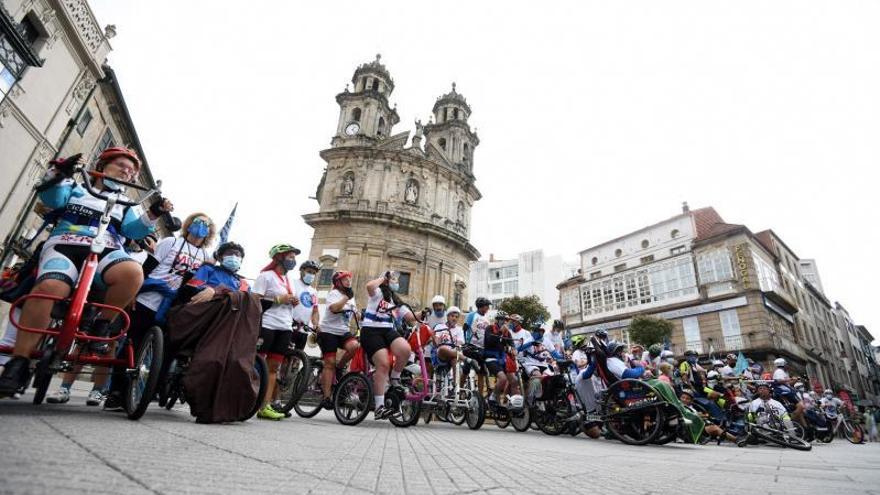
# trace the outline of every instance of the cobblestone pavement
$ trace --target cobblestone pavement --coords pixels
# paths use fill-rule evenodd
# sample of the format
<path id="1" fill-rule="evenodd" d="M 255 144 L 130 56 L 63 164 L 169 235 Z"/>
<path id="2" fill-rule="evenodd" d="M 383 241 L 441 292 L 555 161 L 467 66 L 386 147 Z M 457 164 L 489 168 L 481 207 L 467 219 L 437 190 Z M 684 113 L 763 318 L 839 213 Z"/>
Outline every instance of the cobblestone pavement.
<path id="1" fill-rule="evenodd" d="M 545 493 L 618 493 L 626 495 L 681 492 L 764 494 L 818 492 L 880 494 L 880 444 L 854 445 L 838 439 L 827 445 L 816 445 L 810 453 L 765 446 L 740 449 L 732 445 L 630 447 L 617 442 L 566 437 L 550 437 L 536 431 L 518 433 L 509 428 L 502 430 L 488 421 L 479 432 L 436 422 L 405 429 L 369 419 L 355 428 L 339 425 L 331 413 L 322 413 L 310 420 L 292 418 L 279 423 L 253 420 L 246 423 L 226 425 L 196 425 L 183 406 L 169 412 L 153 406 L 140 422 L 131 422 L 123 416 L 84 406 L 87 385 L 78 383 L 70 404 L 33 406 L 28 395 L 18 401 L 0 399 L 0 436 L 4 441 L 0 493 L 249 493 L 275 491 L 287 493 Z"/>

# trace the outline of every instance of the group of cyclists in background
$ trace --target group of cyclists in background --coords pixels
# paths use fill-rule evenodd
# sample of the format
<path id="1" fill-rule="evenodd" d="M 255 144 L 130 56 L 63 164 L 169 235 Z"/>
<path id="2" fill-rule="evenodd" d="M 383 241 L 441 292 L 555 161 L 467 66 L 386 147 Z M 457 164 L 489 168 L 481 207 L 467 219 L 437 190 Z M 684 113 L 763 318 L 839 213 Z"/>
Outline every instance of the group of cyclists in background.
<path id="1" fill-rule="evenodd" d="M 290 416 L 290 406 L 279 405 L 291 379 L 297 384 L 287 402 L 295 402 L 311 386 L 317 394 L 318 408 L 329 410 L 352 405 L 338 395 L 337 385 L 347 373 L 369 372 L 372 403 L 360 404 L 378 420 L 400 418 L 429 380 L 446 379 L 445 395 L 463 394 L 465 413 L 474 408 L 489 415 L 500 425 L 523 417 L 522 411 L 533 410 L 525 424 L 555 435 L 563 431 L 595 438 L 607 436 L 621 416 L 609 409 L 609 388 L 622 381 L 651 383 L 650 399 L 662 396 L 682 412 L 679 425 L 691 425 L 691 415 L 704 421 L 701 437 L 747 445 L 760 440 L 749 428 L 737 428 L 731 415 L 741 412 L 740 420 L 757 426 L 768 413 L 781 422 L 781 430 L 808 441 L 825 438 L 821 432 L 836 429 L 839 419 L 853 412 L 829 389 L 819 394 L 788 374 L 785 358 L 775 359 L 772 371 L 740 355 L 729 354 L 722 360 L 701 360 L 692 349 L 679 359 L 660 343 L 645 347 L 610 340 L 606 331 L 567 336 L 562 321 L 554 320 L 549 329 L 524 327 L 524 318 L 493 308 L 489 300 L 480 296 L 474 303 L 475 310 L 466 313 L 437 294 L 423 311 L 412 310 L 399 296 L 399 274 L 391 269 L 355 288 L 351 271 L 333 272 L 332 287 L 321 306 L 314 286 L 322 265 L 312 260 L 299 262 L 300 249 L 282 242 L 269 249 L 266 264 L 251 285 L 239 272 L 246 251 L 240 243 L 226 241 L 210 252 L 218 233 L 217 225 L 206 213 L 192 213 L 180 224 L 180 234 L 157 239 L 156 223 L 173 211 L 173 204 L 159 195 L 148 208 L 113 206 L 109 227 L 100 239 L 95 238 L 106 202 L 76 181 L 74 171 L 89 166 L 78 156 L 53 162 L 39 189 L 39 200 L 57 213 L 50 233 L 34 256 L 29 293 L 49 294 L 63 301 L 76 288 L 80 269 L 96 241 L 104 246 L 98 255 L 96 284 L 101 286 L 105 305 L 126 309 L 124 318 L 108 310 L 100 312 L 84 332 L 101 338 L 118 335 L 123 318 L 128 324 L 124 337 L 138 344 L 150 328 L 157 325 L 167 331 L 168 316 L 176 308 L 222 300 L 230 293 L 245 292 L 261 299 L 262 315 L 259 328 L 252 328 L 254 352 L 265 359 L 267 375 L 256 412 L 258 418 L 278 421 Z M 30 384 L 33 356 L 45 336 L 7 326 L 3 341 L 13 348 L 0 376 L 0 396 L 19 397 Z M 124 186 L 137 178 L 142 163 L 134 151 L 114 146 L 99 155 L 94 189 L 124 195 Z M 107 373 L 96 375 L 86 403 L 110 411 L 123 411 L 125 386 L 131 375 L 118 363 Z M 23 327 L 48 328 L 57 316 L 51 300 L 29 298 L 14 307 L 13 316 Z M 312 344 L 320 348 L 320 368 L 313 381 L 284 372 L 293 352 Z M 59 387 L 45 397 L 49 403 L 66 403 L 82 365 L 66 368 Z M 119 341 L 80 343 L 78 354 L 109 355 L 120 351 Z M 851 421 L 845 435 L 856 443 L 876 434 L 875 424 L 860 433 Z M 456 417 L 455 411 L 435 409 L 421 412 L 446 420 Z M 632 410 L 647 399 L 640 395 L 623 406 Z M 644 416 L 629 415 L 626 421 L 646 423 Z M 364 308 L 356 303 L 364 296 Z"/>

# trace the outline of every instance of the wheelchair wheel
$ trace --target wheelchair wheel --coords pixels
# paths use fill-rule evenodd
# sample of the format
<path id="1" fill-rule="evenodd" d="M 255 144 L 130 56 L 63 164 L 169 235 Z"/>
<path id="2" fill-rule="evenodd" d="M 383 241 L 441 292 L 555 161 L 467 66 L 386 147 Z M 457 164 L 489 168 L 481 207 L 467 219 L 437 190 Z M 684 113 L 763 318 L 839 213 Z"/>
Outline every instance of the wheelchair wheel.
<path id="1" fill-rule="evenodd" d="M 482 426 L 485 420 L 486 412 L 486 406 L 485 401 L 480 393 L 472 392 L 470 394 L 469 407 L 466 414 L 466 421 L 469 429 L 476 430 Z"/>
<path id="2" fill-rule="evenodd" d="M 281 408 L 280 412 L 289 413 L 297 401 L 306 389 L 311 371 L 311 366 L 309 358 L 303 351 L 297 349 L 290 353 L 284 361 L 277 375 L 276 384 L 276 388 L 278 391 L 278 402 Z"/>
<path id="3" fill-rule="evenodd" d="M 155 395 L 162 367 L 164 352 L 164 343 L 162 331 L 158 327 L 154 326 L 148 329 L 142 340 L 136 355 L 134 366 L 136 372 L 128 379 L 128 389 L 126 395 L 125 408 L 129 419 L 137 421 L 144 413 Z"/>
<path id="4" fill-rule="evenodd" d="M 266 360 L 262 357 L 258 355 L 255 355 L 254 368 L 258 376 L 259 384 L 257 396 L 254 406 L 245 417 L 240 418 L 239 421 L 246 421 L 254 416 L 258 412 L 265 400 L 268 382 L 268 366 Z"/>
<path id="5" fill-rule="evenodd" d="M 530 409 L 527 405 L 521 409 L 516 411 L 510 411 L 510 422 L 514 429 L 519 432 L 525 432 L 531 427 L 531 418 Z"/>
<path id="6" fill-rule="evenodd" d="M 321 410 L 321 403 L 323 399 L 323 393 L 320 381 L 323 368 L 323 362 L 318 361 L 310 367 L 310 371 L 303 392 L 297 400 L 293 404 L 293 409 L 299 417 L 310 418 L 316 416 Z"/>
<path id="7" fill-rule="evenodd" d="M 44 400 L 53 375 L 52 371 L 49 368 L 50 364 L 53 359 L 54 354 L 54 350 L 47 350 L 36 366 L 33 381 L 33 387 L 35 390 L 33 401 L 33 405 L 40 405 Z"/>
<path id="8" fill-rule="evenodd" d="M 619 440 L 630 445 L 642 445 L 652 442 L 661 432 L 665 424 L 666 419 L 663 410 L 664 401 L 651 386 L 638 380 L 626 379 L 614 383 L 607 392 L 604 406 L 606 426 L 612 435 Z"/>
<path id="9" fill-rule="evenodd" d="M 357 425 L 365 419 L 373 405 L 373 394 L 371 382 L 361 373 L 349 373 L 339 383 L 333 397 L 334 409 L 334 415 L 341 424 L 349 426 Z"/>

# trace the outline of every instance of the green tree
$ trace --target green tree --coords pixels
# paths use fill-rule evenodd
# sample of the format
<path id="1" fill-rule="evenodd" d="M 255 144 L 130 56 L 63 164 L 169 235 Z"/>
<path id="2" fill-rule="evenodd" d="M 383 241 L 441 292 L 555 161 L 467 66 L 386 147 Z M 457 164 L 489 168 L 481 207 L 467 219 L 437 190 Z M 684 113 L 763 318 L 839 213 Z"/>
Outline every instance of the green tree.
<path id="1" fill-rule="evenodd" d="M 502 300 L 497 309 L 502 310 L 510 314 L 519 314 L 523 319 L 523 326 L 530 330 L 535 326 L 541 325 L 550 318 L 550 314 L 546 307 L 542 304 L 539 296 L 535 295 L 531 295 L 523 297 L 516 296 Z"/>
<path id="2" fill-rule="evenodd" d="M 670 321 L 660 318 L 644 315 L 639 315 L 634 317 L 629 327 L 629 333 L 631 341 L 638 343 L 646 347 L 646 348 L 656 343 L 662 344 L 669 340 L 674 326 Z"/>

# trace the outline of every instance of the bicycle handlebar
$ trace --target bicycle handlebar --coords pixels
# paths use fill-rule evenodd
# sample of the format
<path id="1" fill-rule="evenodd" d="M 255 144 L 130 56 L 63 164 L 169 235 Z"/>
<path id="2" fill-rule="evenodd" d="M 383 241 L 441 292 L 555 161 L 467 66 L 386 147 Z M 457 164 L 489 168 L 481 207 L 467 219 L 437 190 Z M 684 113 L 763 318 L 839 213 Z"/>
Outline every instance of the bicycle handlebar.
<path id="1" fill-rule="evenodd" d="M 89 176 L 97 178 L 108 178 L 121 185 L 135 189 L 147 192 L 141 200 L 137 201 L 129 201 L 121 199 L 117 196 L 116 203 L 125 206 L 134 206 L 142 204 L 153 195 L 160 193 L 161 181 L 157 181 L 156 187 L 145 187 L 135 183 L 124 181 L 108 176 L 101 172 L 95 171 L 86 171 L 84 167 L 78 169 L 83 180 L 83 184 L 90 193 L 95 196 L 105 200 L 109 199 L 108 195 L 95 189 Z"/>

